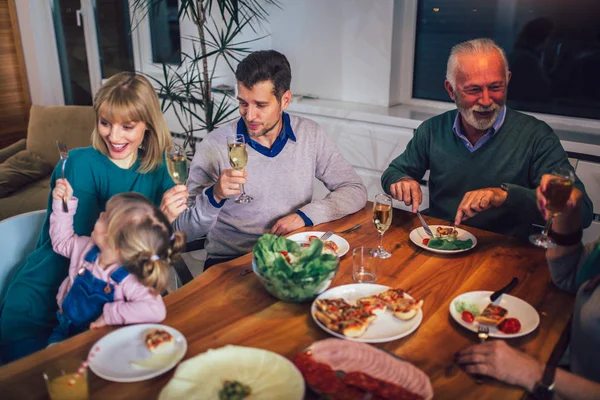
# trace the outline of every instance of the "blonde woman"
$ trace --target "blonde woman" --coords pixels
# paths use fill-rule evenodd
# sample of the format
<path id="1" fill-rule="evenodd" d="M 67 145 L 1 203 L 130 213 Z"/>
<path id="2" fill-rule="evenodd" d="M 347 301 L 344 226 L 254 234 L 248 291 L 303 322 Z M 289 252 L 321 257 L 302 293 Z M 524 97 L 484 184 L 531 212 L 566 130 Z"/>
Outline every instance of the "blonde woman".
<path id="1" fill-rule="evenodd" d="M 74 232 L 79 235 L 89 236 L 97 219 L 111 197 L 122 192 L 137 192 L 143 194 L 166 213 L 181 211 L 185 206 L 186 192 L 178 186 L 174 188 L 163 161 L 163 149 L 171 143 L 170 135 L 159 106 L 159 100 L 151 84 L 145 77 L 133 73 L 123 72 L 113 76 L 101 87 L 93 100 L 98 123 L 92 134 L 92 147 L 70 150 L 64 176 L 71 184 L 78 200 L 78 209 L 73 222 Z M 45 347 L 52 329 L 56 324 L 56 304 L 55 297 L 60 284 L 67 277 L 69 261 L 53 251 L 49 234 L 49 218 L 53 201 L 50 195 L 47 216 L 35 250 L 26 260 L 11 281 L 0 312 L 0 361 L 6 363 L 29 354 Z M 54 189 L 61 172 L 59 163 L 52 176 L 50 189 Z"/>

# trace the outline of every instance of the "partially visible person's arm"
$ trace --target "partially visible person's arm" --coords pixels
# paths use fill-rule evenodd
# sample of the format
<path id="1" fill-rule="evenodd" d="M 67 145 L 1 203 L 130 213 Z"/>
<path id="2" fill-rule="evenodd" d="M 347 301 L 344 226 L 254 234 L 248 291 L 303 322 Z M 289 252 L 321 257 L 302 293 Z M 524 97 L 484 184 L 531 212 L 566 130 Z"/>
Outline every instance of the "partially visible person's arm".
<path id="1" fill-rule="evenodd" d="M 150 288 L 143 286 L 135 277 L 129 276 L 123 282 L 123 295 L 127 301 L 118 301 L 106 303 L 103 309 L 103 316 L 104 322 L 108 325 L 118 325 L 140 323 L 157 323 L 163 321 L 166 317 L 166 307 L 160 294 L 154 294 Z"/>
<path id="2" fill-rule="evenodd" d="M 520 386 L 532 393 L 537 381 L 541 381 L 545 365 L 532 357 L 512 347 L 500 340 L 494 340 L 466 348 L 457 354 L 456 362 L 464 368 L 466 372 L 472 374 L 487 375 L 506 383 Z M 556 372 L 554 390 L 561 398 L 577 400 L 600 399 L 600 384 L 583 378 L 558 368 Z"/>
<path id="3" fill-rule="evenodd" d="M 337 219 L 361 210 L 367 202 L 367 191 L 361 179 L 348 161 L 340 153 L 333 142 L 328 137 L 319 125 L 317 133 L 316 164 L 315 177 L 321 181 L 330 192 L 324 199 L 314 201 L 300 208 L 301 212 L 305 214 L 315 225 Z"/>
<path id="4" fill-rule="evenodd" d="M 581 241 L 570 245 L 558 245 L 547 250 L 546 254 L 553 282 L 563 290 L 575 293 L 578 289 L 576 281 L 577 276 L 581 267 L 593 249 L 593 244 L 584 247 Z M 579 189 L 574 188 L 568 201 L 565 209 L 552 220 L 551 231 L 561 235 L 571 235 L 581 232 L 581 207 L 584 202 L 584 195 Z M 536 191 L 537 206 L 545 220 L 549 216 L 545 207 L 547 200 L 544 195 L 548 182 L 552 179 L 551 175 L 547 174 L 542 176 L 539 186 Z"/>

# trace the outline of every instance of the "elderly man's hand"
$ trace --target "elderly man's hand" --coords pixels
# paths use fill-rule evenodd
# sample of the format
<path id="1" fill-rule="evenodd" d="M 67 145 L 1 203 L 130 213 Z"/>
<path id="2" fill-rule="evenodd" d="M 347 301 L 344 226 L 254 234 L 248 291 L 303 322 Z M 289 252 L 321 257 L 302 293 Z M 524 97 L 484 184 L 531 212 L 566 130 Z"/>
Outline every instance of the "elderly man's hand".
<path id="1" fill-rule="evenodd" d="M 294 213 L 281 218 L 273 226 L 269 232 L 275 235 L 282 236 L 287 234 L 295 230 L 305 226 L 304 221 L 298 214 Z"/>
<path id="2" fill-rule="evenodd" d="M 468 192 L 464 196 L 460 204 L 459 204 L 455 218 L 455 225 L 459 225 L 463 221 L 474 216 L 479 213 L 488 209 L 501 206 L 505 201 L 508 193 L 500 188 L 486 188 Z"/>
<path id="3" fill-rule="evenodd" d="M 390 192 L 393 198 L 399 201 L 403 201 L 406 206 L 412 205 L 412 212 L 416 212 L 418 208 L 422 201 L 422 192 L 419 183 L 415 180 L 411 178 L 403 178 L 398 181 L 390 185 Z"/>
<path id="4" fill-rule="evenodd" d="M 494 340 L 469 347 L 456 354 L 456 363 L 460 365 L 467 373 L 472 374 L 487 375 L 507 383 L 518 385 L 528 390 L 532 390 L 536 382 L 541 380 L 544 366 L 539 362 L 530 356 L 508 345 L 503 340 Z"/>
<path id="5" fill-rule="evenodd" d="M 241 170 L 229 169 L 222 170 L 222 172 L 213 189 L 213 194 L 216 201 L 219 202 L 229 197 L 240 195 L 241 191 L 240 184 L 245 184 L 246 180 L 247 172 Z"/>
<path id="6" fill-rule="evenodd" d="M 186 202 L 189 196 L 189 193 L 186 186 L 182 184 L 173 187 L 165 192 L 161 202 L 160 209 L 171 223 L 184 211 L 187 209 Z"/>

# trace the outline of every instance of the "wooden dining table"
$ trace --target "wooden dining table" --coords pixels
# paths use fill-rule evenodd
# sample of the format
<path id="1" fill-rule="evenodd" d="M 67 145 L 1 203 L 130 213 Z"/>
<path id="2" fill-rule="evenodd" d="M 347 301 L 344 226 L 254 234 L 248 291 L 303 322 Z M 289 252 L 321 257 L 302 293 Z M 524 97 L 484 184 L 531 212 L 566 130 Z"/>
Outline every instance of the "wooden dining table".
<path id="1" fill-rule="evenodd" d="M 537 330 L 522 337 L 506 340 L 509 344 L 542 361 L 547 361 L 567 323 L 573 307 L 574 298 L 552 285 L 543 250 L 514 238 L 466 226 L 460 226 L 477 237 L 477 245 L 469 251 L 451 255 L 437 254 L 418 247 L 409 240 L 409 233 L 421 225 L 416 214 L 394 209 L 393 223 L 384 236 L 383 245 L 393 255 L 381 263 L 377 279 L 378 284 L 404 289 L 415 298 L 424 300 L 422 323 L 415 332 L 403 338 L 373 345 L 398 356 L 424 371 L 430 378 L 436 399 L 518 399 L 527 395 L 523 389 L 486 378 L 479 384 L 454 362 L 456 352 L 477 342 L 477 335 L 457 324 L 449 314 L 451 300 L 464 292 L 499 289 L 516 276 L 520 283 L 510 293 L 535 307 L 541 318 Z M 164 323 L 180 331 L 187 338 L 188 347 L 184 360 L 213 349 L 232 344 L 270 350 L 290 359 L 315 341 L 331 337 L 311 319 L 310 303 L 286 303 L 271 296 L 253 273 L 242 275 L 243 271 L 251 266 L 252 254 L 247 254 L 232 261 L 214 266 L 184 286 L 164 298 L 168 313 Z M 61 357 L 74 357 L 84 360 L 95 342 L 119 327 L 108 327 L 83 333 L 56 345 L 0 368 L 0 397 L 4 399 L 45 399 L 48 395 L 41 372 Z M 372 202 L 360 211 L 339 220 L 300 230 L 311 230 L 340 232 L 358 223 L 362 227 L 342 236 L 349 242 L 351 250 L 341 258 L 340 268 L 330 287 L 354 283 L 352 276 L 352 249 L 360 246 L 377 247 L 378 234 L 372 223 Z M 90 399 L 155 399 L 173 375 L 174 369 L 158 377 L 136 383 L 117 383 L 104 380 L 89 372 Z M 449 224 L 436 218 L 425 217 L 429 224 Z"/>

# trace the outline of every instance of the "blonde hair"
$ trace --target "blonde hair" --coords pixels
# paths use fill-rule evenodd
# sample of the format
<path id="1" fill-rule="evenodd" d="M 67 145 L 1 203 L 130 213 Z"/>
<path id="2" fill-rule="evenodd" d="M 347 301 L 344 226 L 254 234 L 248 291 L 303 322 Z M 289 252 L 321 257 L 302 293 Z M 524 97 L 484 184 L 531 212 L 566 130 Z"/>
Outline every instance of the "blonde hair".
<path id="1" fill-rule="evenodd" d="M 505 73 L 507 81 L 509 72 L 508 62 L 504 50 L 491 39 L 487 38 L 479 38 L 460 43 L 452 47 L 447 64 L 446 79 L 455 91 L 456 89 L 455 85 L 456 81 L 456 72 L 459 67 L 458 58 L 459 54 L 465 54 L 474 55 L 495 52 L 500 56 L 503 61 L 505 68 Z"/>
<path id="2" fill-rule="evenodd" d="M 138 193 L 128 192 L 115 195 L 107 203 L 106 209 L 108 245 L 112 248 L 117 250 L 123 264 L 130 273 L 134 274 L 143 285 L 154 289 L 155 293 L 160 294 L 166 289 L 169 275 L 169 268 L 172 264 L 174 259 L 183 249 L 185 245 L 185 234 L 181 232 L 174 232 L 171 225 L 165 215 L 145 197 Z"/>
<path id="3" fill-rule="evenodd" d="M 171 144 L 171 136 L 161 111 L 158 97 L 152 85 L 144 76 L 129 72 L 122 72 L 114 75 L 105 82 L 94 97 L 94 108 L 99 121 L 100 112 L 110 121 L 128 122 L 132 121 L 145 123 L 147 129 L 141 146 L 144 151 L 140 163 L 139 172 L 146 173 L 158 167 L 162 164 L 164 149 Z M 108 156 L 109 152 L 106 144 L 98 132 L 98 121 L 92 135 L 92 145 L 97 150 Z"/>

